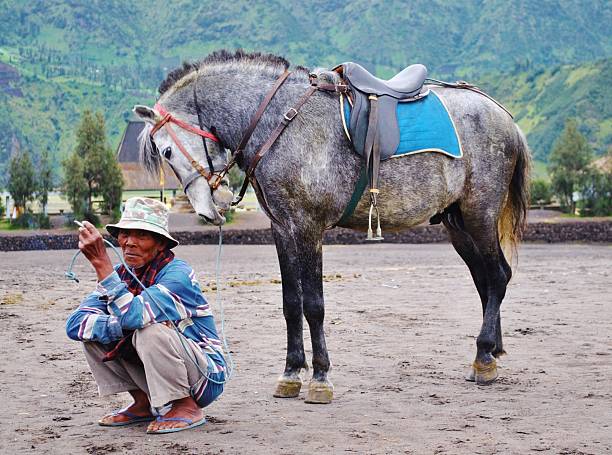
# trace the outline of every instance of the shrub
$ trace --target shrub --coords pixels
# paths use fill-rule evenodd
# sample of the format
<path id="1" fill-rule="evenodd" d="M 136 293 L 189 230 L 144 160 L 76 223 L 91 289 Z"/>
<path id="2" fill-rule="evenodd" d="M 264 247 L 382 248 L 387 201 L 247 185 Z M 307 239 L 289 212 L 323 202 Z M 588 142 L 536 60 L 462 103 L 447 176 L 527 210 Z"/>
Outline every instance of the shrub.
<path id="1" fill-rule="evenodd" d="M 581 198 L 578 202 L 581 216 L 612 216 L 612 173 L 608 172 L 603 172 L 593 168 L 589 173 L 587 178 L 581 189 Z"/>
<path id="2" fill-rule="evenodd" d="M 10 225 L 11 229 L 47 229 L 51 228 L 50 220 L 48 216 L 41 213 L 35 214 L 29 211 L 19 216 L 15 220 L 11 220 Z"/>
<path id="3" fill-rule="evenodd" d="M 546 205 L 551 203 L 552 195 L 552 191 L 550 183 L 546 180 L 542 179 L 535 179 L 531 181 L 530 196 L 530 201 L 531 205 L 540 205 L 538 206 Z"/>

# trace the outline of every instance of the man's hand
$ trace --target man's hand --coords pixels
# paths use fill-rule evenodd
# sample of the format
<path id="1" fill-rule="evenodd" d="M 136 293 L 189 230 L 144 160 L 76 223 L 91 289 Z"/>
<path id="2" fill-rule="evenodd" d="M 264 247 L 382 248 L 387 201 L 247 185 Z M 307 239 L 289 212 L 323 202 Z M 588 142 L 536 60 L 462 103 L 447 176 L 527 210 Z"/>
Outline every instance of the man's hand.
<path id="1" fill-rule="evenodd" d="M 96 271 L 98 280 L 101 281 L 113 272 L 113 268 L 104 243 L 102 236 L 95 226 L 87 221 L 83 221 L 83 227 L 79 227 L 79 242 L 78 247 L 84 255 L 90 262 Z"/>

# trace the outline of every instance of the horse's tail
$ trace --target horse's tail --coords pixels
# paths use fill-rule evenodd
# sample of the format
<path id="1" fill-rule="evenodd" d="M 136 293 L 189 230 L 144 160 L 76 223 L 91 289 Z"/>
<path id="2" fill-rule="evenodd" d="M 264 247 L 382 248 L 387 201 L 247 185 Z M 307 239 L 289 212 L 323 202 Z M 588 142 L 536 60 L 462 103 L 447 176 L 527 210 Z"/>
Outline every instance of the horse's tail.
<path id="1" fill-rule="evenodd" d="M 531 155 L 524 135 L 518 126 L 516 126 L 517 133 L 516 140 L 516 145 L 517 157 L 513 173 L 504 205 L 502 208 L 498 224 L 498 230 L 500 242 L 508 259 L 508 263 L 512 263 L 512 258 L 516 256 L 518 244 L 520 241 L 525 230 L 530 196 L 529 192 L 530 188 Z"/>

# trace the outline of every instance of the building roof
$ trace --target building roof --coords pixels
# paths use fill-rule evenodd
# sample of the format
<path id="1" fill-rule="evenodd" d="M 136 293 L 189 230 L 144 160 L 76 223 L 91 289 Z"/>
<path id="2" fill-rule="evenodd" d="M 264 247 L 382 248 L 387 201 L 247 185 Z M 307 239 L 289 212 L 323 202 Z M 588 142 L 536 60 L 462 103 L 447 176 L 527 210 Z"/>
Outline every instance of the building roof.
<path id="1" fill-rule="evenodd" d="M 139 153 L 138 136 L 146 124 L 142 121 L 138 121 L 130 120 L 126 127 L 117 150 L 117 159 L 121 168 L 124 180 L 124 190 L 154 190 L 161 189 L 160 179 L 149 174 L 139 160 Z M 163 166 L 164 172 L 164 189 L 180 189 L 181 185 L 170 167 L 164 162 Z"/>

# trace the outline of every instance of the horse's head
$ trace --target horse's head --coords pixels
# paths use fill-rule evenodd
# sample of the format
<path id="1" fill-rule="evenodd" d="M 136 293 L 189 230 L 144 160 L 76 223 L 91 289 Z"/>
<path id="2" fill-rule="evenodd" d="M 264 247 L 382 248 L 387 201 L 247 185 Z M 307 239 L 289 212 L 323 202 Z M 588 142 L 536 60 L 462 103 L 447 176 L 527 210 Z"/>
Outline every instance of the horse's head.
<path id="1" fill-rule="evenodd" d="M 159 104 L 154 108 L 138 105 L 133 110 L 147 125 L 139 137 L 141 159 L 150 173 L 158 173 L 162 160 L 166 160 L 183 186 L 184 191 L 197 214 L 216 226 L 225 223 L 223 213 L 230 208 L 233 195 L 229 189 L 224 174 L 228 164 L 228 154 L 214 134 L 199 125 L 197 115 L 177 111 L 169 112 Z"/>

